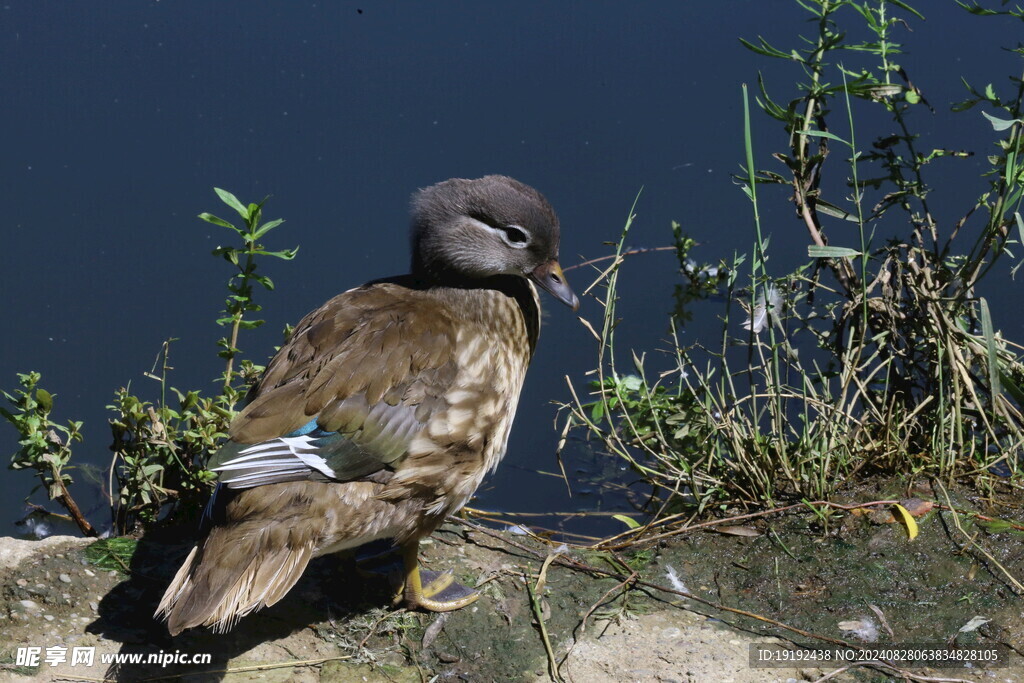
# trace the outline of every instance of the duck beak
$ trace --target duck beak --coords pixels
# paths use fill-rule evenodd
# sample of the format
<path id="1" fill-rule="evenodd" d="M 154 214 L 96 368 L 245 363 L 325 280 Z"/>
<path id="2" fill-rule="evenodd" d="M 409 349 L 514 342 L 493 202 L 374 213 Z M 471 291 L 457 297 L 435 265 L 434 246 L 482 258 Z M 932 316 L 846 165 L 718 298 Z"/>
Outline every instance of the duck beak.
<path id="1" fill-rule="evenodd" d="M 542 264 L 533 270 L 529 276 L 535 283 L 575 311 L 579 308 L 579 301 L 566 280 L 561 267 L 557 260 L 553 259 Z"/>

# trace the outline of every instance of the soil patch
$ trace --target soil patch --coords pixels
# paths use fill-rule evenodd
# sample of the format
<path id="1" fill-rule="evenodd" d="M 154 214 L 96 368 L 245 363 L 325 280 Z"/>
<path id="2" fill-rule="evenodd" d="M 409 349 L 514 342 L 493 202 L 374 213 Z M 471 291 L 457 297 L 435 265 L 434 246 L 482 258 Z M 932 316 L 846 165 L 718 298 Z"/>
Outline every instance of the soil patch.
<path id="1" fill-rule="evenodd" d="M 1012 573 L 1024 566 L 1019 541 L 960 519 L 993 559 L 984 558 L 952 524 L 947 511 L 920 518 L 920 537 L 909 542 L 904 528 L 845 513 L 826 521 L 809 512 L 750 523 L 743 536 L 700 531 L 630 553 L 608 553 L 562 548 L 564 557 L 602 571 L 588 572 L 545 561 L 553 547 L 523 536 L 446 526 L 423 550 L 425 567 L 454 569 L 461 582 L 479 585 L 483 597 L 469 608 L 443 615 L 409 613 L 391 607 L 388 581 L 359 575 L 351 559 L 334 557 L 317 560 L 292 592 L 276 606 L 246 618 L 228 635 L 192 630 L 172 639 L 151 615 L 167 582 L 190 547 L 190 538 L 167 529 L 140 540 L 124 571 L 100 569 L 82 539 L 49 539 L 43 544 L 2 539 L 0 557 L 21 557 L 0 570 L 0 676 L 11 680 L 394 681 L 456 680 L 475 681 L 548 680 L 553 662 L 566 681 L 815 681 L 837 667 L 754 669 L 749 664 L 750 643 L 784 644 L 811 640 L 761 621 L 714 609 L 687 597 L 635 584 L 638 580 L 682 590 L 702 599 L 770 617 L 818 635 L 857 642 L 848 622 L 872 621 L 877 642 L 923 642 L 1001 643 L 1015 650 L 1009 669 L 920 671 L 922 675 L 969 681 L 1024 681 L 1024 605 L 998 562 Z M 883 680 L 885 671 L 853 668 L 828 680 Z M 112 655 L 164 658 L 164 662 L 113 664 L 100 659 Z M 40 663 L 17 662 L 18 647 L 42 647 Z M 70 663 L 73 648 L 95 648 L 93 665 Z M 169 657 L 209 654 L 202 664 L 165 663 Z M 65 662 L 46 663 L 47 648 L 66 648 Z M 975 616 L 985 621 L 961 633 Z"/>

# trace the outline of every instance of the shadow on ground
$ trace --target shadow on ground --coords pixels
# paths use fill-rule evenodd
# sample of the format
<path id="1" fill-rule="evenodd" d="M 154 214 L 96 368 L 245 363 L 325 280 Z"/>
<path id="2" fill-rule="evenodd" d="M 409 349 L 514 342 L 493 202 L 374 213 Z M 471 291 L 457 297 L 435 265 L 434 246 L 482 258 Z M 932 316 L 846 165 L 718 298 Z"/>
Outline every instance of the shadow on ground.
<path id="1" fill-rule="evenodd" d="M 352 620 L 374 608 L 390 605 L 387 580 L 358 575 L 351 560 L 333 556 L 315 559 L 295 587 L 277 604 L 240 621 L 229 633 L 217 634 L 205 628 L 191 629 L 174 637 L 170 636 L 164 623 L 155 619 L 153 615 L 166 587 L 192 547 L 195 538 L 189 529 L 165 528 L 148 533 L 138 544 L 131 560 L 128 576 L 101 599 L 98 619 L 87 626 L 86 631 L 121 644 L 119 653 L 145 662 L 152 654 L 162 659 L 160 663 L 133 663 L 109 668 L 104 675 L 111 680 L 126 681 L 155 678 L 202 675 L 203 680 L 220 680 L 232 660 L 266 642 L 282 640 L 297 632 L 311 629 L 318 624 Z M 212 661 L 201 665 L 175 663 L 171 656 L 190 655 L 209 652 Z M 294 653 L 297 659 L 303 659 L 300 653 Z"/>

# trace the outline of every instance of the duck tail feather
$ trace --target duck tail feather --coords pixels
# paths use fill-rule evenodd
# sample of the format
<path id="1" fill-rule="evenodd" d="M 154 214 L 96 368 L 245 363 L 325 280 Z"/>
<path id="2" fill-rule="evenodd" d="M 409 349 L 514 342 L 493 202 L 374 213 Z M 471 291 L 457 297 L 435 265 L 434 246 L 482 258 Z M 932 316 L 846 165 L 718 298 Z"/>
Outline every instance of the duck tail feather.
<path id="1" fill-rule="evenodd" d="M 313 555 L 313 546 L 267 548 L 265 543 L 256 543 L 256 552 L 246 554 L 237 539 L 219 538 L 224 530 L 216 528 L 202 545 L 194 548 L 168 587 L 156 611 L 155 617 L 166 619 L 169 632 L 174 636 L 186 629 L 198 626 L 209 626 L 214 632 L 222 633 L 231 629 L 241 617 L 278 602 L 298 581 Z M 247 562 L 239 562 L 239 557 L 252 558 Z"/>

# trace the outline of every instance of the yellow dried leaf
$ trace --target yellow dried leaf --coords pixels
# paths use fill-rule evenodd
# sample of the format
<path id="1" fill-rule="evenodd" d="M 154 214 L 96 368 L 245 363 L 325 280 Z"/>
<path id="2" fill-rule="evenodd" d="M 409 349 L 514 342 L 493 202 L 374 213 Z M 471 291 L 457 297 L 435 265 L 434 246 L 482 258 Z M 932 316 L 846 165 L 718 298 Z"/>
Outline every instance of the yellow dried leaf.
<path id="1" fill-rule="evenodd" d="M 894 507 L 900 519 L 907 529 L 909 540 L 913 540 L 918 534 L 918 525 L 908 510 L 900 504 L 894 504 Z"/>

